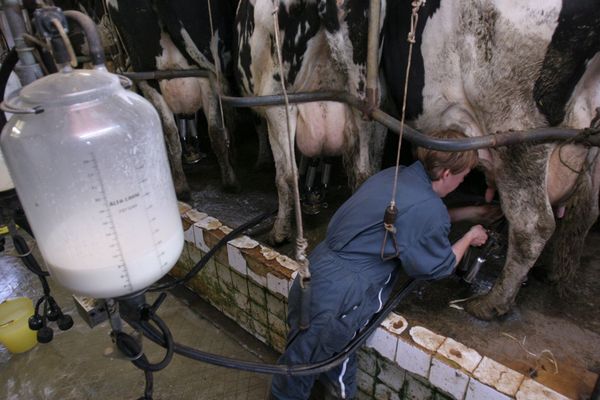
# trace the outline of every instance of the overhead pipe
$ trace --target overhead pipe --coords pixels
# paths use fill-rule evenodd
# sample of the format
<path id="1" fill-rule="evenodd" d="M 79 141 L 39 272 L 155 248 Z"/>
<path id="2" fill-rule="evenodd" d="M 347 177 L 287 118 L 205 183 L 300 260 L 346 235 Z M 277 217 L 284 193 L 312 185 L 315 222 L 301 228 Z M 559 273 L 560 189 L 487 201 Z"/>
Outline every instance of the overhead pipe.
<path id="1" fill-rule="evenodd" d="M 415 145 L 441 151 L 463 151 L 484 148 L 491 148 L 523 143 L 535 143 L 570 140 L 580 134 L 583 130 L 560 127 L 547 127 L 524 131 L 515 131 L 501 132 L 483 136 L 460 139 L 434 139 L 405 124 L 403 134 L 406 139 Z M 321 101 L 333 101 L 345 103 L 359 110 L 369 117 L 385 126 L 392 131 L 399 135 L 401 122 L 378 108 L 368 109 L 368 103 L 346 92 L 338 91 L 325 91 L 321 92 L 310 92 L 288 93 L 288 102 L 294 104 Z M 190 69 L 186 70 L 175 70 L 140 72 L 127 72 L 122 74 L 132 80 L 167 79 L 189 77 L 209 77 L 213 76 L 209 71 L 197 69 Z M 281 106 L 285 104 L 284 95 L 268 95 L 247 97 L 222 96 L 222 101 L 235 108 L 274 106 Z M 600 134 L 599 137 L 587 138 L 588 144 L 600 146 Z M 594 134 L 600 133 L 599 129 L 589 129 L 587 133 Z"/>
<path id="2" fill-rule="evenodd" d="M 33 54 L 33 48 L 27 45 L 23 36 L 27 32 L 20 5 L 19 0 L 4 0 L 2 4 L 3 8 L 9 28 L 12 34 L 16 50 L 19 58 L 20 64 L 16 66 L 15 70 L 23 87 L 42 77 L 43 73 Z"/>
<path id="3" fill-rule="evenodd" d="M 379 34 L 381 7 L 381 3 L 380 0 L 370 0 L 368 33 L 367 74 L 366 101 L 368 110 L 373 110 L 377 106 L 379 94 L 378 87 L 379 65 L 378 61 L 379 45 Z"/>
<path id="4" fill-rule="evenodd" d="M 120 74 L 134 81 L 145 80 L 156 80 L 193 77 L 212 78 L 212 74 L 210 71 L 198 69 L 188 69 L 184 70 L 168 70 L 156 71 L 134 72 L 125 72 Z"/>
<path id="5" fill-rule="evenodd" d="M 475 149 L 499 147 L 522 143 L 534 143 L 569 140 L 580 134 L 583 130 L 560 127 L 547 127 L 524 131 L 515 131 L 501 132 L 484 136 L 459 139 L 434 139 L 405 124 L 403 136 L 412 143 L 419 146 L 441 151 L 463 151 Z M 345 103 L 363 112 L 376 121 L 382 124 L 397 134 L 400 132 L 400 121 L 376 107 L 370 113 L 365 102 L 345 92 L 332 92 L 309 92 L 288 94 L 289 103 L 302 103 L 316 101 L 336 101 Z M 254 107 L 284 105 L 283 95 L 268 95 L 270 96 L 240 97 L 223 96 L 223 101 L 234 107 Z M 600 137 L 588 138 L 589 143 L 593 145 L 600 145 Z M 589 129 L 589 134 L 599 134 L 599 129 Z"/>
<path id="6" fill-rule="evenodd" d="M 76 23 L 83 31 L 87 41 L 91 60 L 94 67 L 102 69 L 105 68 L 105 59 L 103 47 L 94 21 L 89 16 L 79 11 L 71 10 L 67 10 L 63 12 L 66 18 Z"/>

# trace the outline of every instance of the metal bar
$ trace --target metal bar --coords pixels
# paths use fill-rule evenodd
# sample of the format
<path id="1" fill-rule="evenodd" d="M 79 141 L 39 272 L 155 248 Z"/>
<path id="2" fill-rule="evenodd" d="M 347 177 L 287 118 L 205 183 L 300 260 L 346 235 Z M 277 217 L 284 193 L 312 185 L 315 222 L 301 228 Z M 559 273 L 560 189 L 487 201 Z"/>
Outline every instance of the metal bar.
<path id="1" fill-rule="evenodd" d="M 33 48 L 27 45 L 22 35 L 27 32 L 25 22 L 18 1 L 12 0 L 9 1 L 5 0 L 2 5 L 8 25 L 15 43 L 15 48 L 19 56 L 20 64 L 15 69 L 23 87 L 43 76 L 41 68 L 37 63 L 33 54 Z"/>
<path id="2" fill-rule="evenodd" d="M 484 136 L 461 139 L 444 140 L 432 138 L 405 124 L 404 129 L 404 137 L 412 143 L 419 146 L 442 151 L 462 151 L 474 149 L 499 147 L 522 143 L 536 143 L 567 140 L 572 139 L 583 131 L 582 130 L 562 127 L 547 127 L 524 131 L 517 131 L 501 132 Z M 305 92 L 288 94 L 289 103 L 302 103 L 316 101 L 335 101 L 345 103 L 367 114 L 374 120 L 382 124 L 397 134 L 400 132 L 400 121 L 378 108 L 369 113 L 365 102 L 345 92 L 332 92 Z M 223 101 L 233 107 L 255 107 L 284 105 L 283 95 L 269 95 L 267 96 L 241 97 L 223 96 Z M 600 136 L 593 141 L 592 145 L 600 145 Z M 593 129 L 588 132 L 600 135 L 599 129 Z"/>
<path id="3" fill-rule="evenodd" d="M 172 70 L 156 71 L 134 72 L 125 72 L 121 74 L 135 81 L 144 80 L 155 80 L 170 79 L 192 77 L 196 77 L 211 78 L 211 72 L 205 70 L 197 69 L 188 69 L 186 70 Z"/>
<path id="4" fill-rule="evenodd" d="M 380 22 L 381 4 L 380 0 L 370 0 L 369 14 L 368 37 L 367 62 L 367 81 L 366 94 L 368 106 L 371 109 L 377 105 L 378 95 L 378 75 L 379 65 L 378 61 L 379 47 L 379 32 Z"/>

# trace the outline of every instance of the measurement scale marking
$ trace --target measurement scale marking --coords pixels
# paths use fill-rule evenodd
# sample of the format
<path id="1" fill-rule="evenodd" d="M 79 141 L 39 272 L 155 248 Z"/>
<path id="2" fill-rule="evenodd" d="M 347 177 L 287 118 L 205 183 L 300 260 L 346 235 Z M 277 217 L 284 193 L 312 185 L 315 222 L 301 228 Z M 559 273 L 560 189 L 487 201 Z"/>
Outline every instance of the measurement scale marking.
<path id="1" fill-rule="evenodd" d="M 116 266 L 121 272 L 121 277 L 127 281 L 124 287 L 129 290 L 133 290 L 133 286 L 131 282 L 131 278 L 126 267 L 126 263 L 123 256 L 123 251 L 117 235 L 116 229 L 112 215 L 109 208 L 109 203 L 106 194 L 105 187 L 94 153 L 90 153 L 92 158 L 91 161 L 92 165 L 96 172 L 98 179 L 102 196 L 106 209 L 99 212 L 102 214 L 106 213 L 109 219 L 101 224 L 106 225 L 113 231 L 105 236 L 109 237 L 113 236 L 115 241 L 111 247 L 116 247 L 118 254 L 113 255 L 113 258 L 118 258 L 121 263 Z"/>

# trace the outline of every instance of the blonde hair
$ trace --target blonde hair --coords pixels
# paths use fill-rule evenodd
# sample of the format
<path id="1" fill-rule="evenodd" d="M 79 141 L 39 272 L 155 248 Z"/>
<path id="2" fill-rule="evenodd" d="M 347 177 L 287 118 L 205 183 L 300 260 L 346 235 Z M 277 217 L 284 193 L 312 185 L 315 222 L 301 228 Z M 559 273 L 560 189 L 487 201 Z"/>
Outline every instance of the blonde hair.
<path id="1" fill-rule="evenodd" d="M 441 173 L 447 168 L 451 173 L 455 175 L 465 170 L 474 168 L 478 162 L 478 156 L 476 150 L 469 150 L 457 152 L 447 152 L 420 147 L 416 149 L 416 156 L 424 166 L 431 180 L 435 181 L 441 178 Z M 436 131 L 428 136 L 438 139 L 457 139 L 466 137 L 463 133 L 453 130 Z"/>

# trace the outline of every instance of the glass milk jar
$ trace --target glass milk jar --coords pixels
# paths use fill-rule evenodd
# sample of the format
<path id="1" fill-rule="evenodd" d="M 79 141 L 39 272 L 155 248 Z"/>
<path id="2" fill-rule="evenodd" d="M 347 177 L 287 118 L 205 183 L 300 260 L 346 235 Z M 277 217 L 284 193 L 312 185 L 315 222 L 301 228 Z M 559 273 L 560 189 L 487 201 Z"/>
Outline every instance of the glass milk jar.
<path id="1" fill-rule="evenodd" d="M 2 131 L 1 147 L 20 199 L 50 273 L 58 282 L 75 293 L 96 298 L 110 298 L 124 295 L 146 288 L 167 273 L 179 258 L 183 245 L 183 233 L 159 119 L 156 111 L 143 97 L 122 88 L 118 77 L 102 70 L 72 70 L 49 75 L 23 88 L 18 96 L 8 100 L 9 108 L 23 112 L 13 115 Z"/>

